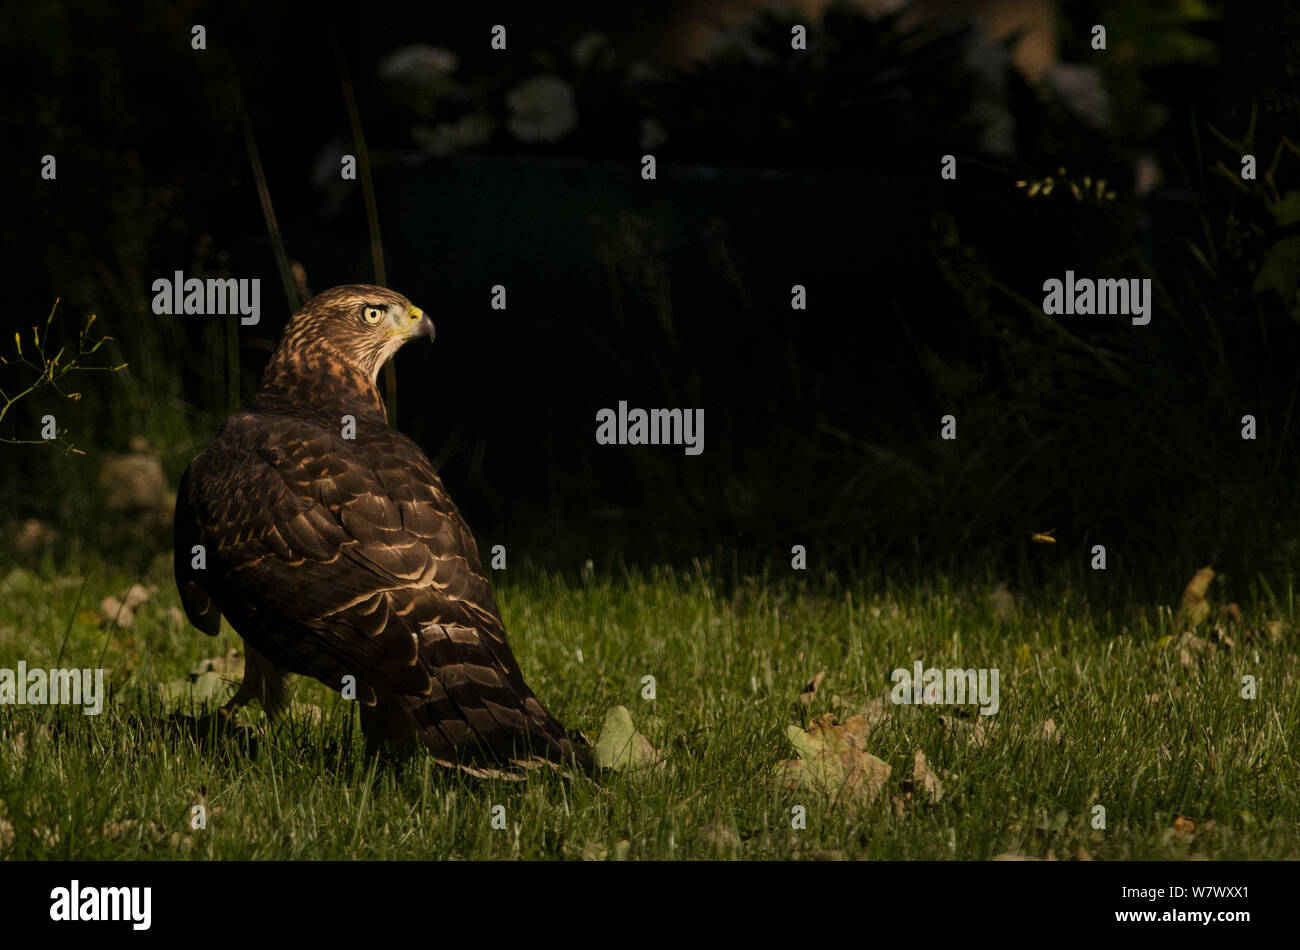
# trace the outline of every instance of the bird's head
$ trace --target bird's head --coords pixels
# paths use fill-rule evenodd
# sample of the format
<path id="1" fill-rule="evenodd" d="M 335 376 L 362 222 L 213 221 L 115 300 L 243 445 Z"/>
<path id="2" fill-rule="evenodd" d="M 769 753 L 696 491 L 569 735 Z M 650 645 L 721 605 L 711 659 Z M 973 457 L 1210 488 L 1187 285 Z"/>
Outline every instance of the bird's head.
<path id="1" fill-rule="evenodd" d="M 293 316 L 265 371 L 250 406 L 265 408 L 287 404 L 301 411 L 336 412 L 374 412 L 387 417 L 384 404 L 375 382 L 380 369 L 408 340 L 421 335 L 435 337 L 432 320 L 402 295 L 375 285 L 347 285 L 330 289 L 314 297 Z"/>
<path id="2" fill-rule="evenodd" d="M 431 319 L 402 295 L 388 289 L 373 285 L 356 284 L 336 287 L 317 295 L 295 314 L 286 330 L 280 349 L 314 349 L 322 343 L 363 373 L 373 382 L 382 366 L 409 340 L 422 335 L 432 340 L 436 333 Z"/>

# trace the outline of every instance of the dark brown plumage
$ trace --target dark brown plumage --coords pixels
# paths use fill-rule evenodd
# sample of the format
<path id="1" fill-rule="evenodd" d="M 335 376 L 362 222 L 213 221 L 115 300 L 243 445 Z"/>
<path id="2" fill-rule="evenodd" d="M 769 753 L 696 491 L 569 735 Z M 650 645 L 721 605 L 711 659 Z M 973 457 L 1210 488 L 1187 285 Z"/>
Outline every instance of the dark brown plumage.
<path id="1" fill-rule="evenodd" d="M 222 614 L 246 642 L 246 677 L 231 706 L 256 698 L 271 715 L 284 705 L 283 671 L 312 676 L 339 692 L 353 676 L 368 748 L 387 742 L 407 747 L 417 737 L 439 761 L 494 775 L 546 762 L 592 771 L 586 744 L 570 736 L 524 683 L 477 553 L 475 541 L 426 456 L 410 439 L 391 428 L 374 380 L 383 364 L 410 338 L 435 333 L 429 318 L 398 293 L 370 285 L 349 285 L 321 293 L 294 316 L 247 408 L 228 419 L 212 444 L 191 463 L 180 483 L 175 518 L 175 575 L 190 622 L 212 636 L 218 632 Z M 194 545 L 203 545 L 207 565 L 195 569 Z M 344 438 L 345 415 L 355 419 L 355 438 Z"/>

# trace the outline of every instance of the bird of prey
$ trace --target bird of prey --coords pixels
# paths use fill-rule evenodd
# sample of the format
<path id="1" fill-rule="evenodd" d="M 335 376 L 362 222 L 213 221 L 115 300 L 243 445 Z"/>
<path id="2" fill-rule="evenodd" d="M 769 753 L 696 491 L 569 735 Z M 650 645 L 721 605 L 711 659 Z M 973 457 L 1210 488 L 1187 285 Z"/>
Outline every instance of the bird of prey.
<path id="1" fill-rule="evenodd" d="M 592 772 L 592 756 L 580 735 L 569 735 L 524 682 L 468 528 L 427 457 L 413 441 L 391 428 L 375 380 L 380 369 L 407 340 L 435 334 L 431 319 L 397 292 L 373 285 L 347 285 L 319 294 L 294 315 L 247 407 L 226 420 L 212 444 L 192 461 L 180 482 L 174 522 L 174 570 L 183 605 L 191 624 L 216 636 L 223 615 L 245 643 L 245 678 L 227 710 L 256 699 L 271 716 L 285 706 L 285 672 L 308 675 L 359 701 L 368 751 L 394 745 L 406 753 L 420 741 L 438 762 L 477 774 L 519 776 L 525 769 L 548 764 L 565 771 Z"/>

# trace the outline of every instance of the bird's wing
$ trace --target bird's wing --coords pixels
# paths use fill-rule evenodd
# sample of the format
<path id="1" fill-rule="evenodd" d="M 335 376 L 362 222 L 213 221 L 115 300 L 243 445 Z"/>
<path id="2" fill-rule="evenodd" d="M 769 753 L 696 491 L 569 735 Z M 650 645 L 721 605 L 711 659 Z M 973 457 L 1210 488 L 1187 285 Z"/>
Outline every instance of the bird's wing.
<path id="1" fill-rule="evenodd" d="M 192 624 L 210 636 L 218 635 L 220 627 L 220 613 L 205 584 L 206 550 L 200 544 L 200 531 L 189 503 L 191 471 L 189 467 L 181 477 L 173 519 L 174 539 L 174 575 L 184 611 Z"/>
<path id="2" fill-rule="evenodd" d="M 481 755 L 504 760 L 531 753 L 569 759 L 576 753 L 563 729 L 526 686 L 510 647 L 471 535 L 426 457 L 411 441 L 382 425 L 359 427 L 357 440 L 344 440 L 336 430 L 294 415 L 242 413 L 232 416 L 212 446 L 191 464 L 178 508 L 192 527 L 178 528 L 178 585 L 193 584 L 209 597 L 249 644 L 283 667 L 312 676 L 339 691 L 347 674 L 355 678 L 358 699 L 369 705 L 395 698 L 407 707 L 426 745 L 446 758 Z M 208 572 L 186 571 L 180 553 L 181 536 L 196 535 L 207 550 Z M 201 596 L 186 602 L 192 619 L 205 617 Z"/>

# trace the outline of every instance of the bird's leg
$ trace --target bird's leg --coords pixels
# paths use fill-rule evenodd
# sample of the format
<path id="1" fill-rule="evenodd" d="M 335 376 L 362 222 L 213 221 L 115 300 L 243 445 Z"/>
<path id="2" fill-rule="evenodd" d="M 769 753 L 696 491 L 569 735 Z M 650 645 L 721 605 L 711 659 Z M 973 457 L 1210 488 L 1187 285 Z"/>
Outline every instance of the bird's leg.
<path id="1" fill-rule="evenodd" d="M 363 701 L 360 705 L 360 722 L 365 739 L 366 755 L 371 756 L 380 755 L 386 750 L 391 753 L 393 760 L 398 761 L 409 757 L 418 746 L 413 722 L 409 709 L 403 701 L 377 697 L 372 706 Z"/>
<path id="2" fill-rule="evenodd" d="M 228 722 L 236 710 L 256 698 L 269 718 L 274 718 L 287 706 L 287 691 L 283 670 L 245 642 L 245 669 L 244 678 L 237 692 L 219 711 Z"/>

